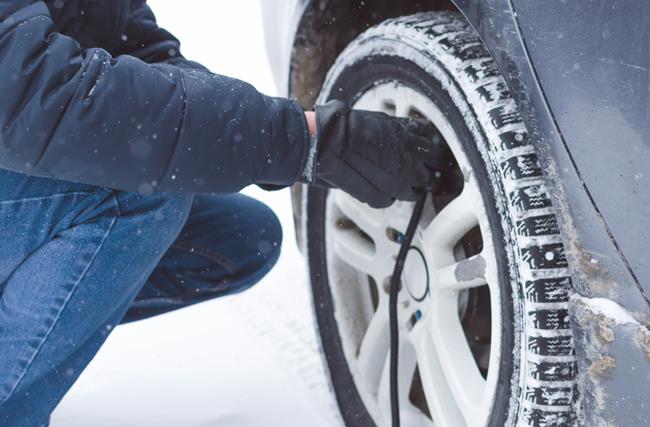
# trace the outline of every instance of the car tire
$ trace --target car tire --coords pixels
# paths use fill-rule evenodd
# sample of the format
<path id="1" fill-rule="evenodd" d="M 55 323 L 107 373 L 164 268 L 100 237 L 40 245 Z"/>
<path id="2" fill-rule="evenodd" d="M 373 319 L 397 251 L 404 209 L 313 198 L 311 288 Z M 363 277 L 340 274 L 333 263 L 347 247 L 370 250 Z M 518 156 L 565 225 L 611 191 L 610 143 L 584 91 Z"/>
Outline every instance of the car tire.
<path id="1" fill-rule="evenodd" d="M 431 397 L 417 384 L 422 378 L 408 379 L 410 408 L 422 412 L 422 418 L 414 416 L 402 425 L 430 425 L 563 426 L 575 423 L 576 363 L 567 310 L 568 295 L 571 281 L 555 211 L 544 182 L 544 175 L 517 108 L 497 67 L 477 35 L 460 14 L 451 12 L 436 12 L 392 19 L 368 30 L 349 45 L 331 68 L 320 95 L 319 103 L 338 98 L 355 106 L 377 87 L 389 95 L 392 85 L 409 94 L 416 92 L 431 102 L 439 113 L 438 120 L 454 132 L 457 146 L 451 151 L 471 167 L 458 171 L 466 182 L 475 182 L 485 213 L 479 221 L 480 249 L 487 247 L 494 258 L 493 287 L 489 288 L 490 297 L 473 295 L 479 291 L 458 291 L 460 323 L 464 325 L 468 299 L 490 306 L 488 321 L 477 315 L 478 325 L 499 322 L 498 331 L 490 330 L 488 358 L 499 358 L 488 367 L 479 368 L 487 383 L 494 382 L 486 415 L 479 417 L 463 413 L 463 405 L 447 410 L 461 414 L 455 418 L 435 419 L 442 413 L 432 409 L 430 399 L 444 401 L 443 397 Z M 358 273 L 353 260 L 333 253 L 337 247 L 346 252 L 350 247 L 336 246 L 331 237 L 343 227 L 355 228 L 351 243 L 375 245 L 375 254 L 384 243 L 375 240 L 349 218 L 334 220 L 332 210 L 338 209 L 336 190 L 304 187 L 301 218 L 309 265 L 314 307 L 325 360 L 342 417 L 348 426 L 390 426 L 383 391 L 369 392 L 359 383 L 354 358 L 359 356 L 362 343 L 382 291 L 382 283 L 368 275 L 356 280 Z M 391 213 L 389 220 L 408 221 L 409 203 L 398 203 L 401 214 Z M 452 379 L 437 379 L 428 390 L 437 393 L 437 384 L 447 384 L 452 391 Z M 403 356 L 418 358 L 416 376 L 422 376 L 422 355 Z M 439 210 L 432 199 L 432 219 L 445 208 L 444 199 Z M 385 215 L 359 206 L 357 214 Z M 446 191 L 452 199 L 460 190 L 452 183 Z M 378 109 L 393 113 L 395 106 L 389 103 Z M 476 364 L 480 365 L 478 353 L 469 342 Z M 371 303 L 353 303 L 359 294 Z M 430 267 L 425 259 L 428 292 Z M 422 112 L 411 109 L 408 114 L 422 116 Z M 453 252 L 470 253 L 465 246 Z M 366 291 L 350 291 L 359 284 Z M 425 404 L 413 402 L 419 399 L 424 395 Z M 358 314 L 370 310 L 370 317 Z"/>

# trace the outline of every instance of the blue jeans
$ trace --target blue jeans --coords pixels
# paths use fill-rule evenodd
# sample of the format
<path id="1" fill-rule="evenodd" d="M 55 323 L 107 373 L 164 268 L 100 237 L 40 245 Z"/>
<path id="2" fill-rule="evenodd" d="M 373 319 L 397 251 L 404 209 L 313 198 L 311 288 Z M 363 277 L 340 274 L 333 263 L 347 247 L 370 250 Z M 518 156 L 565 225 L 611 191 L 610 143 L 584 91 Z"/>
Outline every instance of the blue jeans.
<path id="1" fill-rule="evenodd" d="M 148 195 L 120 192 L 79 184 L 36 178 L 0 170 L 0 426 L 22 427 L 46 425 L 49 415 L 96 353 L 116 325 L 148 317 L 210 299 L 242 291 L 259 281 L 273 266 L 279 255 L 282 234 L 278 219 L 268 207 L 244 195 L 189 195 L 156 193 Z"/>

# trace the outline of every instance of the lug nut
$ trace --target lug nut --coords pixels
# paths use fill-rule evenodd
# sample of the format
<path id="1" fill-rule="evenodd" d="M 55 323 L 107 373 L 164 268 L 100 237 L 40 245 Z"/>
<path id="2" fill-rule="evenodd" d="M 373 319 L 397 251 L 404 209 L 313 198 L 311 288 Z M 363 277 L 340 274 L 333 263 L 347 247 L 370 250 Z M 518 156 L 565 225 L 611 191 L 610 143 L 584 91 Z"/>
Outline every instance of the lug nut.
<path id="1" fill-rule="evenodd" d="M 407 324 L 407 328 L 410 332 L 411 331 L 417 322 L 421 319 L 422 315 L 422 314 L 420 310 L 416 310 L 411 316 Z"/>
<path id="2" fill-rule="evenodd" d="M 403 242 L 405 237 L 404 234 L 392 228 L 388 228 L 387 227 L 386 232 L 388 239 L 392 241 L 397 243 L 401 243 Z"/>
<path id="3" fill-rule="evenodd" d="M 383 289 L 386 294 L 389 294 L 390 292 L 390 279 L 388 278 L 384 281 L 383 285 Z M 398 291 L 401 291 L 403 287 L 403 285 L 402 281 L 400 281 L 398 287 Z"/>

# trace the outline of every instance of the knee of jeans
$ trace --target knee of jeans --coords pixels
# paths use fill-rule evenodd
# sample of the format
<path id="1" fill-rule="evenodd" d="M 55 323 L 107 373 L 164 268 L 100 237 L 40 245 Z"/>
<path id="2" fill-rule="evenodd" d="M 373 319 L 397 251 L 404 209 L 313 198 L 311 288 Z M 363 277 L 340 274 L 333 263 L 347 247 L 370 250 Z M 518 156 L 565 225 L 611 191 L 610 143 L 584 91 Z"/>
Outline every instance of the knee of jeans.
<path id="1" fill-rule="evenodd" d="M 236 276 L 247 277 L 235 287 L 231 288 L 230 292 L 236 293 L 247 289 L 259 282 L 274 266 L 280 257 L 283 235 L 281 223 L 275 213 L 269 207 L 257 201 L 254 209 L 249 210 L 249 217 L 250 221 L 247 235 L 245 237 L 246 241 L 246 245 L 253 253 L 251 257 L 246 257 L 251 261 L 246 265 L 240 266 L 244 273 Z"/>
<path id="2" fill-rule="evenodd" d="M 117 197 L 120 213 L 122 220 L 130 221 L 137 225 L 138 232 L 154 240 L 159 240 L 159 244 L 169 245 L 174 241 L 186 223 L 192 205 L 193 195 L 170 193 L 156 193 L 145 196 L 134 193 L 118 193 Z"/>
<path id="3" fill-rule="evenodd" d="M 258 248 L 259 253 L 263 258 L 265 267 L 269 269 L 275 265 L 279 257 L 281 250 L 283 235 L 282 226 L 276 214 L 268 207 L 262 204 L 260 211 L 260 215 L 264 218 L 260 222 L 261 226 L 258 230 L 259 235 Z"/>
<path id="4" fill-rule="evenodd" d="M 155 200 L 152 200 L 152 206 L 150 212 L 154 222 L 154 227 L 158 228 L 165 236 L 169 241 L 170 244 L 176 238 L 183 228 L 189 215 L 191 209 L 193 197 L 187 194 L 177 194 L 161 193 L 155 196 Z"/>

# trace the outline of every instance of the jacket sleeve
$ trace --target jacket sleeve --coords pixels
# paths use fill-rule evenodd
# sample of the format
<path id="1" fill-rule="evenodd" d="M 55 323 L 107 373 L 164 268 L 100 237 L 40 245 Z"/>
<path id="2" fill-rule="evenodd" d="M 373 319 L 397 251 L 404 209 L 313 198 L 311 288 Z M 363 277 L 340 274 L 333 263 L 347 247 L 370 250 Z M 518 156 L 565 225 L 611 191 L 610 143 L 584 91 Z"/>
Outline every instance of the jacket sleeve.
<path id="1" fill-rule="evenodd" d="M 97 48 L 82 49 L 76 40 L 57 32 L 49 10 L 42 1 L 16 9 L 15 2 L 0 1 L 0 120 L 0 167 L 23 173 L 84 183 L 129 191 L 233 192 L 251 184 L 289 185 L 299 179 L 305 163 L 308 145 L 308 132 L 302 108 L 294 101 L 264 96 L 245 82 L 209 73 L 197 65 L 150 64 L 131 55 L 112 56 L 105 50 Z M 133 52 L 149 61 L 157 60 L 140 52 Z"/>

